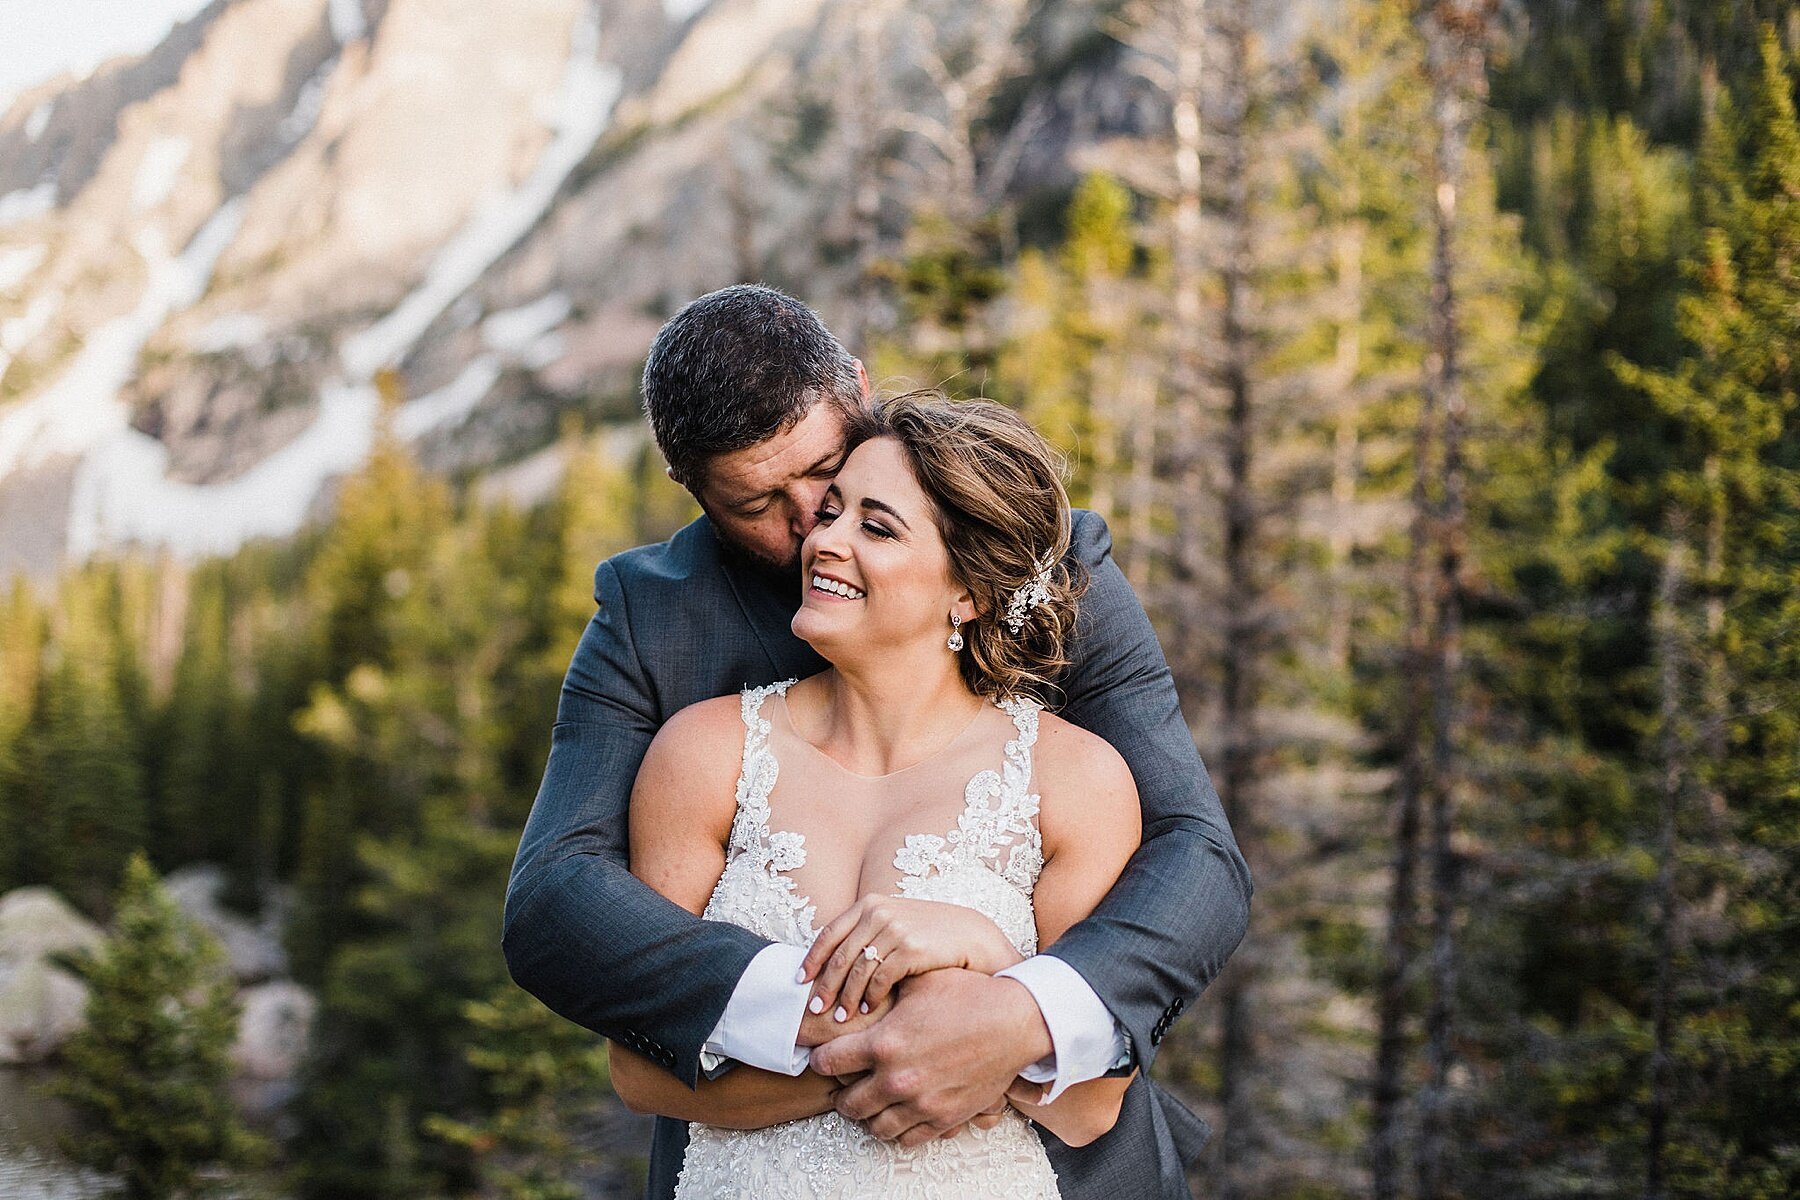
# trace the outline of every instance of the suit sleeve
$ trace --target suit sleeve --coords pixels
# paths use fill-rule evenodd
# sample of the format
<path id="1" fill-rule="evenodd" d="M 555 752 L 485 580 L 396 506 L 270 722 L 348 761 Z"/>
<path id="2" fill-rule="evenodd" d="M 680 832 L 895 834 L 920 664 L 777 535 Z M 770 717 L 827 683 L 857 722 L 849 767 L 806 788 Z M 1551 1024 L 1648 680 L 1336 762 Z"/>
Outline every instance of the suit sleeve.
<path id="1" fill-rule="evenodd" d="M 1065 717 L 1112 743 L 1129 765 L 1140 793 L 1144 839 L 1113 888 L 1089 917 L 1071 928 L 1047 951 L 1077 969 L 1124 1027 L 1137 1064 L 1147 1070 L 1170 1023 L 1217 975 L 1246 932 L 1253 883 L 1181 711 L 1170 672 L 1145 611 L 1110 555 L 1111 537 L 1099 515 L 1083 512 L 1076 521 L 1074 550 L 1091 571 L 1091 583 L 1082 600 L 1071 666 L 1064 675 Z"/>
<path id="2" fill-rule="evenodd" d="M 692 1087 L 698 1078 L 701 1049 L 749 962 L 768 942 L 736 926 L 699 919 L 643 884 L 628 871 L 628 802 L 636 775 L 663 714 L 638 657 L 628 599 L 611 561 L 595 572 L 596 611 L 582 636 L 563 683 L 548 762 L 513 865 L 505 900 L 502 948 L 513 980 L 552 1010 L 665 1066 Z"/>

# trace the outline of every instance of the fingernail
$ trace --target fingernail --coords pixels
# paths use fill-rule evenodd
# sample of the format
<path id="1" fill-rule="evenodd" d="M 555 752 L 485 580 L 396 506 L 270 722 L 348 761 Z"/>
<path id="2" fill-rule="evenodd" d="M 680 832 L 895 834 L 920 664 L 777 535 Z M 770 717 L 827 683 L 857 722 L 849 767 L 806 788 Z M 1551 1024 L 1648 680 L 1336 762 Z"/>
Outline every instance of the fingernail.
<path id="1" fill-rule="evenodd" d="M 848 1017 L 848 1012 L 842 1005 L 835 1009 L 834 1017 L 836 1021 L 841 1023 L 847 1021 Z"/>
<path id="2" fill-rule="evenodd" d="M 807 982 L 807 973 L 803 967 L 796 974 L 796 984 L 802 984 Z"/>
<path id="3" fill-rule="evenodd" d="M 870 1006 L 866 1001 L 861 1003 L 860 1008 L 861 1013 L 866 1014 L 870 1011 Z"/>
<path id="4" fill-rule="evenodd" d="M 821 996 L 814 995 L 809 1002 L 808 1007 L 809 1011 L 815 1014 L 821 1013 L 824 1008 L 824 1002 Z"/>

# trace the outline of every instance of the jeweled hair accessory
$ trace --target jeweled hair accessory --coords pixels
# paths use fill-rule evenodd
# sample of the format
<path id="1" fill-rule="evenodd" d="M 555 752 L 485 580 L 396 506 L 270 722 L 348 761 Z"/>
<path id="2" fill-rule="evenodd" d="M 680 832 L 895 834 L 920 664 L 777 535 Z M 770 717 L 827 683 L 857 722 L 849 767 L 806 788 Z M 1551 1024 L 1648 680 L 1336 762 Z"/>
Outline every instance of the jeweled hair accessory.
<path id="1" fill-rule="evenodd" d="M 1052 598 L 1049 590 L 1054 560 L 1048 556 L 1037 564 L 1037 571 L 1027 584 L 1014 593 L 1007 606 L 1003 620 L 1013 635 L 1019 635 L 1033 608 L 1050 605 Z"/>

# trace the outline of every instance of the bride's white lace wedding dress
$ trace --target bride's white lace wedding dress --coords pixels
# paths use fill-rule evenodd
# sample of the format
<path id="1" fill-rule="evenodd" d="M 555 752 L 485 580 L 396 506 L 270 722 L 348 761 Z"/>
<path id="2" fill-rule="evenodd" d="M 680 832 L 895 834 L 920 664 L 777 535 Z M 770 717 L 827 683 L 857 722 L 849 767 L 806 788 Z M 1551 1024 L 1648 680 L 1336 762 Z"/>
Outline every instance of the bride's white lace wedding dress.
<path id="1" fill-rule="evenodd" d="M 693 1123 L 675 1200 L 816 1200 L 884 1197 L 941 1200 L 982 1197 L 1053 1200 L 1059 1193 L 1043 1144 L 1026 1119 L 1010 1108 L 991 1130 L 974 1129 L 909 1150 L 881 1140 L 834 1112 L 756 1130 L 731 1130 Z M 1036 820 L 1039 798 L 1029 790 L 1039 708 L 1028 700 L 1001 703 L 1017 733 L 1004 747 L 1000 770 L 984 768 L 965 778 L 963 811 L 947 832 L 908 834 L 892 859 L 899 876 L 894 894 L 970 906 L 991 918 L 1023 956 L 1036 953 L 1037 938 L 1031 896 L 1044 860 Z M 785 696 L 791 680 L 742 692 L 741 705 L 746 731 L 725 869 L 703 914 L 704 918 L 730 922 L 773 940 L 808 947 L 816 936 L 815 909 L 790 876 L 807 864 L 803 835 L 772 830 L 770 798 L 781 772 L 773 743 L 778 741 L 797 772 L 830 772 L 836 764 L 796 735 L 786 719 Z M 970 763 L 992 758 L 991 723 L 979 720 L 933 759 L 877 780 L 837 769 L 833 792 L 867 785 L 932 795 Z M 771 694 L 782 697 L 774 724 L 761 710 Z"/>

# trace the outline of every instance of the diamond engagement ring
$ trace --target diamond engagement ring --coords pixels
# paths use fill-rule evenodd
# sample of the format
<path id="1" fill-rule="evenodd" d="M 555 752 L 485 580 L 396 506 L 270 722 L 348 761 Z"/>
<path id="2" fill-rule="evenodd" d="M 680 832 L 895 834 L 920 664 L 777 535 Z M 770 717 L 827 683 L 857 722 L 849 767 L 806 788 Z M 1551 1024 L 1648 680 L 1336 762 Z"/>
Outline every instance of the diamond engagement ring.
<path id="1" fill-rule="evenodd" d="M 872 962 L 878 963 L 882 960 L 880 955 L 872 944 L 864 946 L 862 953 L 862 957 Z"/>

